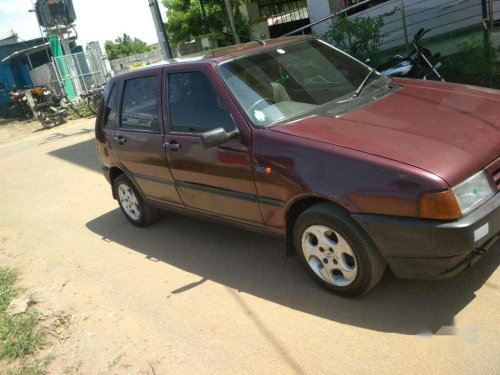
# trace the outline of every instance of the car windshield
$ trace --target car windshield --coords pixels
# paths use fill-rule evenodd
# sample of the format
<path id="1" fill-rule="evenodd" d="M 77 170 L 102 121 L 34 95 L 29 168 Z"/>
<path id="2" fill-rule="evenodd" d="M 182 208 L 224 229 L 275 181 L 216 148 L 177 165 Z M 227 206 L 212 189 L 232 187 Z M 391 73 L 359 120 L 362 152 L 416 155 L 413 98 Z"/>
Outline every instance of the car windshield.
<path id="1" fill-rule="evenodd" d="M 287 119 L 313 109 L 328 102 L 334 101 L 354 92 L 363 81 L 369 72 L 368 68 L 355 59 L 323 42 L 316 40 L 309 40 L 287 44 L 259 53 L 229 61 L 221 64 L 219 70 L 222 77 L 231 91 L 255 125 L 259 127 L 263 127 L 275 122 Z M 378 79 L 378 74 L 374 74 L 370 80 Z"/>

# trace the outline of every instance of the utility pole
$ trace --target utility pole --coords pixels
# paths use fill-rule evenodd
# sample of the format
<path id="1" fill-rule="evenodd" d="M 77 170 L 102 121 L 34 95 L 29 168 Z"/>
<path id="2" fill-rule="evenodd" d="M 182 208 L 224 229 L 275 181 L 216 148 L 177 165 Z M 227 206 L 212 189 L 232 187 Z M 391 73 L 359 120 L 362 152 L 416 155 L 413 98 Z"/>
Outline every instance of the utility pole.
<path id="1" fill-rule="evenodd" d="M 231 28 L 236 44 L 240 44 L 241 42 L 239 36 L 236 31 L 234 16 L 230 0 L 225 0 L 225 3 L 229 19 Z"/>
<path id="2" fill-rule="evenodd" d="M 407 26 L 406 19 L 405 6 L 405 2 L 404 0 L 400 0 L 401 13 L 401 17 L 404 34 L 405 42 L 405 47 L 408 51 L 409 47 L 409 40 Z"/>
<path id="3" fill-rule="evenodd" d="M 494 15 L 493 0 L 488 0 L 488 5 L 489 27 L 489 31 L 490 33 L 493 32 L 494 28 Z"/>
<path id="4" fill-rule="evenodd" d="M 157 0 L 148 0 L 152 16 L 154 21 L 157 34 L 162 53 L 165 60 L 172 58 L 172 53 L 168 41 L 168 39 L 162 19 Z"/>

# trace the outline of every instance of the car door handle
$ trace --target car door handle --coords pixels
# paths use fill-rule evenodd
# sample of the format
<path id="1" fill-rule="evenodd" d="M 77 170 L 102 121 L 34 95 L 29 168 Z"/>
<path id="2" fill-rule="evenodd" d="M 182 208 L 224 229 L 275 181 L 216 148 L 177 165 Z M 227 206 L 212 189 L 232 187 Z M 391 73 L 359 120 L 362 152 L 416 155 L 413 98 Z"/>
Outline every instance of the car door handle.
<path id="1" fill-rule="evenodd" d="M 113 140 L 120 145 L 122 145 L 127 142 L 126 138 L 120 135 L 118 136 L 113 136 Z"/>
<path id="2" fill-rule="evenodd" d="M 164 143 L 164 147 L 169 149 L 173 151 L 176 151 L 180 149 L 180 145 L 177 141 L 173 140 L 172 141 Z"/>

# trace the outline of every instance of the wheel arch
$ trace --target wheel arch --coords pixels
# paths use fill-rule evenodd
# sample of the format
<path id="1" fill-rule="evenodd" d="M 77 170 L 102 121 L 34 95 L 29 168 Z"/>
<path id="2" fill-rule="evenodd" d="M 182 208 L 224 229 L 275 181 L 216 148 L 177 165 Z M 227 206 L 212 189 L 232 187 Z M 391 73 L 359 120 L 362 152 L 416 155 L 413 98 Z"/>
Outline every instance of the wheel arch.
<path id="1" fill-rule="evenodd" d="M 296 221 L 302 212 L 317 204 L 327 202 L 340 209 L 350 213 L 348 209 L 340 203 L 330 198 L 316 195 L 304 195 L 296 198 L 289 203 L 286 210 L 285 217 L 286 229 L 285 233 L 286 241 L 286 256 L 292 256 L 297 254 L 293 244 L 293 229 Z"/>
<path id="2" fill-rule="evenodd" d="M 111 185 L 113 198 L 116 199 L 117 199 L 116 194 L 114 187 L 114 182 L 118 176 L 125 174 L 125 170 L 124 172 L 121 168 L 114 166 L 110 168 L 109 173 L 109 180 Z"/>

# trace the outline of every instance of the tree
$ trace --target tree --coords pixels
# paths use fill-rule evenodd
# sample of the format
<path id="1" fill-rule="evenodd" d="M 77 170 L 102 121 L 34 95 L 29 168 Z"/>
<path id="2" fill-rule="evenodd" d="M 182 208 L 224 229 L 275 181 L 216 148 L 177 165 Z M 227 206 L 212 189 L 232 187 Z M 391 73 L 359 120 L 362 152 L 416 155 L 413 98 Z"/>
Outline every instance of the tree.
<path id="1" fill-rule="evenodd" d="M 177 43 L 188 42 L 200 36 L 206 34 L 205 25 L 201 10 L 200 0 L 162 0 L 167 10 L 167 16 L 168 20 L 167 29 L 168 36 L 170 41 L 175 44 Z M 203 2 L 210 29 L 210 38 L 218 40 L 220 45 L 234 43 L 235 41 L 231 35 L 227 36 L 227 32 L 231 32 L 231 24 L 226 7 L 225 0 L 202 0 Z M 227 0 L 235 11 L 233 15 L 236 33 L 248 37 L 250 33 L 249 23 L 241 14 L 238 10 L 239 0 Z"/>
<path id="2" fill-rule="evenodd" d="M 231 1 L 229 0 L 225 0 L 225 3 L 228 16 L 230 23 L 231 28 L 233 35 L 234 38 L 237 44 L 241 43 L 240 40 L 239 36 L 236 31 L 234 15 L 232 8 Z"/>
<path id="3" fill-rule="evenodd" d="M 110 60 L 146 52 L 149 52 L 150 50 L 146 43 L 137 38 L 132 38 L 128 35 L 124 33 L 122 37 L 116 38 L 114 42 L 112 41 L 105 41 L 105 49 L 109 59 Z"/>
<path id="4" fill-rule="evenodd" d="M 381 34 L 381 28 L 384 24 L 382 16 L 372 17 L 365 17 L 351 18 L 344 15 L 338 17 L 327 33 L 322 38 L 333 44 L 340 49 L 350 54 L 363 61 L 371 57 L 378 52 L 383 38 Z"/>

